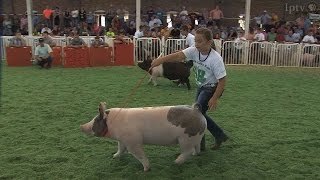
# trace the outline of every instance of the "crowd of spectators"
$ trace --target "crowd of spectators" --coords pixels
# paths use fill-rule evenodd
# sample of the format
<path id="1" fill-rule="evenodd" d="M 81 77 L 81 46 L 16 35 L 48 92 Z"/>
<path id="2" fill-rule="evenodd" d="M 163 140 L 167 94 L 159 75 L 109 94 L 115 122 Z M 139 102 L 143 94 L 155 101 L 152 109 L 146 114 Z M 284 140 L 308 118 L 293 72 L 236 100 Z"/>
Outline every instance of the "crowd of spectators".
<path id="1" fill-rule="evenodd" d="M 110 10 L 106 11 L 105 26 L 102 26 L 94 12 L 87 12 L 84 8 L 78 9 L 72 7 L 72 11 L 68 8 L 63 10 L 58 7 L 52 9 L 48 6 L 40 13 L 34 13 L 33 20 L 34 35 L 47 34 L 51 36 L 95 36 L 105 36 L 113 38 L 121 34 L 130 37 L 148 37 L 183 38 L 183 36 L 180 32 L 180 28 L 183 24 L 188 26 L 192 35 L 198 27 L 207 27 L 211 29 L 215 39 L 232 40 L 268 41 L 271 42 L 295 42 L 320 43 L 320 32 L 319 25 L 311 22 L 307 15 L 303 14 L 294 21 L 286 21 L 281 19 L 273 12 L 270 16 L 266 10 L 251 19 L 249 33 L 246 37 L 243 30 L 237 23 L 232 27 L 228 27 L 224 26 L 224 19 L 223 10 L 218 6 L 213 7 L 211 11 L 205 11 L 200 12 L 188 11 L 187 7 L 183 7 L 178 11 L 172 12 L 170 17 L 171 21 L 167 23 L 167 14 L 160 7 L 156 8 L 150 6 L 148 10 L 142 14 L 141 24 L 140 28 L 136 30 L 135 16 L 125 20 L 124 16 L 126 11 L 122 10 Z M 26 14 L 19 17 L 18 15 L 5 15 L 1 24 L 2 35 L 10 36 L 18 32 L 24 35 L 28 34 L 28 22 Z"/>

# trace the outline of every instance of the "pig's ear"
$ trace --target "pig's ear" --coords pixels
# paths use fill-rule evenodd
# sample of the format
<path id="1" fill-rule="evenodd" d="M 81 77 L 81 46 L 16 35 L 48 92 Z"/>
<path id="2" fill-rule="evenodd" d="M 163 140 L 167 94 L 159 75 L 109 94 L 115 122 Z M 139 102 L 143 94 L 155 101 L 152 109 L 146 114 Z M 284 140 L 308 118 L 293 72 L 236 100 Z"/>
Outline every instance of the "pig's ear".
<path id="1" fill-rule="evenodd" d="M 105 114 L 106 107 L 106 103 L 104 102 L 100 102 L 99 108 L 99 112 L 101 117 L 104 118 Z"/>

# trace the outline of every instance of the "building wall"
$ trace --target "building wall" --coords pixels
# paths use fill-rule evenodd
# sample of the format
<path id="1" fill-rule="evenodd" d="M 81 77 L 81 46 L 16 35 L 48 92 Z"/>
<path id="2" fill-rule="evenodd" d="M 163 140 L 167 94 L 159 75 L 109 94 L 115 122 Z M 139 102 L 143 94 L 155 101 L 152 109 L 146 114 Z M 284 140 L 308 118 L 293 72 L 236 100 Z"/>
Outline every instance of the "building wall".
<path id="1" fill-rule="evenodd" d="M 225 15 L 225 17 L 232 18 L 237 18 L 241 13 L 245 13 L 245 0 L 163 0 L 159 1 L 149 0 L 141 0 L 142 7 L 142 11 L 146 11 L 150 5 L 163 8 L 165 10 L 175 10 L 180 11 L 182 6 L 186 6 L 187 10 L 195 10 L 200 11 L 205 8 L 211 10 L 215 4 L 219 4 Z M 73 9 L 83 7 L 87 10 L 87 12 L 101 9 L 106 10 L 110 8 L 116 9 L 121 8 L 129 9 L 130 13 L 135 13 L 135 0 L 61 0 L 33 0 L 33 9 L 41 12 L 48 5 L 52 8 L 56 6 L 63 10 L 67 8 Z M 267 10 L 269 12 L 275 12 L 280 18 L 284 18 L 288 20 L 294 20 L 302 10 L 307 8 L 308 3 L 313 2 L 317 2 L 318 6 L 318 10 L 320 10 L 320 0 L 270 0 L 266 1 L 256 0 L 252 0 L 251 9 L 251 14 L 254 15 L 260 14 L 263 10 Z M 0 0 L 0 12 L 5 13 L 12 13 L 21 14 L 26 11 L 26 0 Z M 225 20 L 228 21 L 233 21 L 231 20 Z"/>

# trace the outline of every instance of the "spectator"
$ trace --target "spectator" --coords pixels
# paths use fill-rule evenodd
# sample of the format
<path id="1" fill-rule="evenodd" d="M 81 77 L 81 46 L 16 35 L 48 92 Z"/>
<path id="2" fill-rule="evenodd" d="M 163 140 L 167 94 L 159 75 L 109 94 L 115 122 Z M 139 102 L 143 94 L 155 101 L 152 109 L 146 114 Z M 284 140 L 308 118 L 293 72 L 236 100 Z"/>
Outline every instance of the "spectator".
<path id="1" fill-rule="evenodd" d="M 3 35 L 5 36 L 9 36 L 13 35 L 12 26 L 12 22 L 9 17 L 10 16 L 5 16 L 4 18 L 3 25 L 3 29 L 4 27 L 3 31 Z"/>
<path id="2" fill-rule="evenodd" d="M 155 12 L 152 6 L 150 6 L 148 12 L 147 10 L 148 19 L 148 23 L 151 19 L 151 16 L 152 18 L 155 14 Z"/>
<path id="3" fill-rule="evenodd" d="M 97 47 L 108 47 L 108 44 L 104 43 L 104 40 L 98 35 L 96 36 L 95 37 L 93 41 L 92 40 L 91 46 L 96 48 Z"/>
<path id="4" fill-rule="evenodd" d="M 182 25 L 180 31 L 182 35 L 186 37 L 186 47 L 191 47 L 195 46 L 195 36 L 190 33 L 190 30 L 188 26 L 186 25 Z"/>
<path id="5" fill-rule="evenodd" d="M 52 33 L 52 31 L 47 25 L 43 25 L 45 26 L 41 29 L 41 34 L 46 31 L 47 32 L 50 34 Z"/>
<path id="6" fill-rule="evenodd" d="M 257 32 L 254 38 L 254 40 L 255 40 L 259 42 L 265 41 L 265 36 L 262 32 L 262 29 L 261 28 L 257 28 Z"/>
<path id="7" fill-rule="evenodd" d="M 288 32 L 289 33 L 285 35 L 285 40 L 286 42 L 297 43 L 300 41 L 300 35 L 298 34 L 294 35 L 293 30 L 289 30 Z"/>
<path id="8" fill-rule="evenodd" d="M 221 35 L 221 32 L 218 26 L 216 25 L 214 25 L 212 31 L 214 40 L 215 39 L 220 39 Z"/>
<path id="9" fill-rule="evenodd" d="M 28 24 L 27 15 L 22 15 L 20 19 L 20 30 L 23 31 L 27 31 L 28 27 Z"/>
<path id="10" fill-rule="evenodd" d="M 69 9 L 67 9 L 64 13 L 64 26 L 66 27 L 70 27 L 71 25 L 71 14 Z"/>
<path id="11" fill-rule="evenodd" d="M 253 19 L 255 20 L 256 26 L 256 27 L 260 27 L 261 28 L 262 27 L 261 16 L 259 15 L 255 16 Z"/>
<path id="12" fill-rule="evenodd" d="M 52 38 L 50 37 L 47 31 L 44 31 L 42 34 L 42 38 L 45 44 L 47 44 L 52 47 L 53 46 L 55 46 L 56 45 Z"/>
<path id="13" fill-rule="evenodd" d="M 55 25 L 52 30 L 52 35 L 56 36 L 60 36 L 60 34 L 61 30 L 60 30 L 59 26 Z"/>
<path id="14" fill-rule="evenodd" d="M 177 29 L 176 25 L 170 32 L 170 37 L 174 39 L 180 39 L 180 31 L 178 27 Z"/>
<path id="15" fill-rule="evenodd" d="M 13 20 L 12 31 L 14 32 L 19 31 L 20 27 L 20 17 L 19 19 L 18 15 L 14 14 L 13 16 Z"/>
<path id="16" fill-rule="evenodd" d="M 163 22 L 165 21 L 164 15 L 164 11 L 160 8 L 162 7 L 157 7 L 155 14 L 160 21 Z"/>
<path id="17" fill-rule="evenodd" d="M 182 6 L 182 11 L 178 14 L 181 16 L 187 16 L 188 15 L 188 11 L 187 11 L 185 6 Z"/>
<path id="18" fill-rule="evenodd" d="M 49 8 L 48 4 L 46 7 L 47 8 L 43 10 L 43 17 L 44 15 L 45 22 L 47 26 L 51 26 L 52 25 L 51 21 L 52 13 L 53 15 L 53 10 Z"/>
<path id="19" fill-rule="evenodd" d="M 53 52 L 50 46 L 49 45 L 44 43 L 44 39 L 43 38 L 39 38 L 39 42 L 40 44 L 36 47 L 35 52 L 35 57 L 37 61 L 40 68 L 45 68 L 49 69 L 51 68 L 52 60 L 53 62 L 52 55 Z"/>
<path id="20" fill-rule="evenodd" d="M 262 27 L 264 30 L 265 28 L 268 33 L 269 31 L 269 25 L 271 18 L 271 16 L 266 12 L 268 11 L 264 10 L 262 16 L 261 14 L 261 19 Z"/>
<path id="21" fill-rule="evenodd" d="M 74 33 L 74 37 L 71 39 L 70 46 L 72 47 L 79 48 L 77 47 L 82 47 L 86 46 L 86 44 L 82 38 L 80 38 L 78 33 Z"/>
<path id="22" fill-rule="evenodd" d="M 248 40 L 251 41 L 253 41 L 255 36 L 254 31 L 255 30 L 251 27 L 249 27 L 249 32 L 247 36 L 248 37 L 244 37 Z"/>
<path id="23" fill-rule="evenodd" d="M 72 22 L 72 26 L 77 26 L 79 19 L 79 10 L 75 8 L 71 11 Z"/>
<path id="24" fill-rule="evenodd" d="M 141 25 L 140 24 L 139 30 L 136 31 L 134 37 L 136 38 L 140 38 L 144 36 L 144 32 L 145 26 Z"/>
<path id="25" fill-rule="evenodd" d="M 154 29 L 153 28 L 161 26 L 162 24 L 162 23 L 160 19 L 158 19 L 155 15 L 151 17 L 151 19 L 148 24 L 149 24 L 150 29 Z"/>
<path id="26" fill-rule="evenodd" d="M 218 5 L 214 8 L 216 9 L 211 10 L 210 13 L 210 18 L 214 21 L 216 25 L 220 28 L 221 24 L 221 19 L 224 18 L 223 12 L 221 11 L 219 6 Z"/>
<path id="27" fill-rule="evenodd" d="M 54 24 L 53 22 L 54 26 L 60 26 L 60 11 L 59 7 L 56 7 L 54 13 L 54 19 L 53 17 Z"/>
<path id="28" fill-rule="evenodd" d="M 34 28 L 39 24 L 40 20 L 40 16 L 39 16 L 37 11 L 32 11 L 32 24 Z"/>
<path id="29" fill-rule="evenodd" d="M 270 32 L 268 32 L 267 37 L 267 41 L 270 42 L 275 42 L 276 41 L 277 33 L 275 32 L 275 28 L 271 28 Z"/>
<path id="30" fill-rule="evenodd" d="M 277 14 L 275 13 L 271 13 L 271 24 L 275 26 L 279 21 L 279 18 Z"/>
<path id="31" fill-rule="evenodd" d="M 84 8 L 82 8 L 79 14 L 80 23 L 81 22 L 86 22 L 86 10 L 85 12 Z"/>
<path id="32" fill-rule="evenodd" d="M 24 38 L 21 36 L 21 32 L 17 31 L 15 34 L 15 37 L 11 38 L 10 41 L 9 46 L 14 47 L 19 47 L 26 46 L 26 42 Z"/>
<path id="33" fill-rule="evenodd" d="M 92 31 L 94 35 L 99 35 L 101 31 L 101 27 L 95 22 L 93 26 Z"/>
<path id="34" fill-rule="evenodd" d="M 228 40 L 235 40 L 238 36 L 237 32 L 235 30 L 231 29 L 228 37 Z"/>
<path id="35" fill-rule="evenodd" d="M 80 34 L 82 36 L 88 36 L 92 34 L 87 25 L 85 24 L 83 24 L 81 28 L 80 29 L 79 35 Z"/>
<path id="36" fill-rule="evenodd" d="M 107 32 L 106 31 L 106 36 L 109 38 L 114 38 L 115 36 L 115 32 L 114 32 L 112 27 L 111 26 Z"/>
<path id="37" fill-rule="evenodd" d="M 136 31 L 136 28 L 131 24 L 130 23 L 128 30 L 127 31 L 128 35 L 132 38 L 134 35 Z"/>
<path id="38" fill-rule="evenodd" d="M 90 29 L 91 28 L 92 28 L 94 21 L 94 16 L 92 12 L 90 11 L 86 18 L 86 21 Z"/>
<path id="39" fill-rule="evenodd" d="M 312 35 L 314 35 L 312 30 L 309 30 L 308 34 L 304 36 L 304 39 L 303 37 L 302 42 L 307 43 L 316 43 L 317 41 L 315 37 Z"/>

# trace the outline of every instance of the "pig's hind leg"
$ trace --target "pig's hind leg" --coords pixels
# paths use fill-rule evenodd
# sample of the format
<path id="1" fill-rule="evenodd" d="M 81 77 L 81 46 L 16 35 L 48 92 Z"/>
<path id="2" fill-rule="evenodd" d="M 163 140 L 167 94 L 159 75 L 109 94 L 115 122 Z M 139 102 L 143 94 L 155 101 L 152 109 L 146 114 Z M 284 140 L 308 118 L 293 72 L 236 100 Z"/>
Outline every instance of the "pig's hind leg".
<path id="1" fill-rule="evenodd" d="M 181 153 L 177 158 L 175 161 L 176 164 L 180 164 L 184 163 L 189 156 L 193 153 L 195 149 L 193 148 L 195 147 L 192 143 L 189 138 L 184 137 L 180 137 L 178 140 L 179 142 Z"/>
<path id="2" fill-rule="evenodd" d="M 117 158 L 121 156 L 126 150 L 126 148 L 124 144 L 119 141 L 118 142 L 118 149 L 117 154 L 116 152 L 113 156 L 113 158 Z"/>

